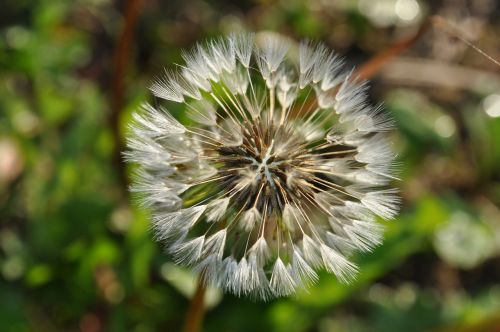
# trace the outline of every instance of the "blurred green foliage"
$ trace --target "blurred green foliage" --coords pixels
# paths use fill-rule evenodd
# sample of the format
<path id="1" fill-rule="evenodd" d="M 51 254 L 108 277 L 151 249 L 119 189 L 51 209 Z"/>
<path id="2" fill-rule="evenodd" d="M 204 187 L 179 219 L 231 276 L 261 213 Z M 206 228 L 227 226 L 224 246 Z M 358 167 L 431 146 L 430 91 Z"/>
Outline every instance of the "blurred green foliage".
<path id="1" fill-rule="evenodd" d="M 178 331 L 193 287 L 189 273 L 172 267 L 148 229 L 148 215 L 130 202 L 115 157 L 120 142 L 115 142 L 110 105 L 113 56 L 122 25 L 125 2 L 102 0 L 61 0 L 19 1 L 5 0 L 0 15 L 0 331 Z M 342 285 L 326 273 L 312 290 L 296 297 L 261 304 L 213 292 L 204 331 L 445 331 L 497 331 L 500 325 L 500 118 L 489 115 L 500 107 L 499 80 L 484 83 L 480 89 L 455 91 L 401 83 L 396 85 L 378 78 L 373 82 L 373 100 L 385 100 L 386 110 L 394 117 L 397 129 L 393 138 L 401 166 L 400 185 L 405 206 L 396 221 L 385 222 L 387 229 L 385 243 L 372 253 L 354 257 L 362 270 L 354 284 Z M 324 41 L 347 56 L 349 64 L 358 64 L 388 47 L 402 31 L 409 33 L 429 15 L 450 8 L 447 1 L 383 0 L 387 12 L 377 13 L 369 1 L 343 0 L 333 4 L 326 1 L 197 1 L 143 2 L 126 77 L 125 105 L 119 117 L 119 130 L 123 134 L 131 112 L 148 97 L 147 84 L 162 67 L 180 61 L 180 50 L 196 40 L 241 29 L 278 31 L 297 39 L 314 38 Z M 472 4 L 460 10 L 488 28 L 481 36 L 481 46 L 492 49 L 500 28 L 498 17 L 490 17 L 496 2 L 482 1 L 489 11 Z M 453 63 L 486 71 L 499 69 L 476 59 L 478 55 L 462 47 L 439 63 Z M 432 58 L 433 42 L 446 43 L 430 36 L 410 51 L 413 57 Z M 419 12 L 411 21 L 402 9 L 416 8 Z"/>

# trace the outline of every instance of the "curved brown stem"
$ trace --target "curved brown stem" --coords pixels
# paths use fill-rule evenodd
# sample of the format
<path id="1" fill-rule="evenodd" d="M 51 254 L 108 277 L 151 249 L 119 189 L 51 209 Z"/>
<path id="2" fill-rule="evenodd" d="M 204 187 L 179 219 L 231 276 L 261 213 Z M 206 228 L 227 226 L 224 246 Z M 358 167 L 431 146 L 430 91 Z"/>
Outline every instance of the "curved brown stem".
<path id="1" fill-rule="evenodd" d="M 358 77 L 362 79 L 369 79 L 376 75 L 384 64 L 385 64 L 390 60 L 404 51 L 408 49 L 418 41 L 428 30 L 431 25 L 429 24 L 422 24 L 419 29 L 415 35 L 400 41 L 396 43 L 389 48 L 381 52 L 370 59 L 366 62 L 356 71 L 356 75 L 353 77 Z"/>
<path id="2" fill-rule="evenodd" d="M 205 311 L 204 303 L 206 288 L 201 278 L 198 282 L 197 288 L 192 298 L 187 312 L 185 318 L 183 332 L 199 332 L 201 329 Z"/>
<path id="3" fill-rule="evenodd" d="M 363 64 L 356 72 L 354 76 L 363 79 L 369 79 L 376 75 L 380 70 L 382 66 L 401 53 L 411 47 L 432 27 L 440 30 L 452 37 L 457 38 L 496 65 L 500 67 L 500 62 L 466 39 L 461 32 L 444 18 L 440 16 L 431 16 L 424 22 L 413 36 L 402 40 L 396 43 L 389 48 L 376 55 Z"/>

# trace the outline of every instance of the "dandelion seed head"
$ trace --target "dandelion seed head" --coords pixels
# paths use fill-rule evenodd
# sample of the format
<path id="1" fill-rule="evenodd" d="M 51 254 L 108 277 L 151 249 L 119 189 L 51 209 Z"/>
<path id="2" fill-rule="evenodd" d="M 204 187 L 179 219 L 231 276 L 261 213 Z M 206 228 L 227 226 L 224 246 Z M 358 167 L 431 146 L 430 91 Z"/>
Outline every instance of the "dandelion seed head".
<path id="1" fill-rule="evenodd" d="M 354 279 L 358 269 L 348 256 L 355 251 L 369 251 L 381 243 L 383 229 L 376 221 L 375 215 L 389 219 L 396 215 L 399 204 L 398 191 L 386 187 L 394 177 L 394 155 L 385 134 L 392 124 L 380 106 L 372 107 L 366 100 L 366 84 L 356 79 L 339 56 L 322 44 L 301 43 L 298 60 L 293 57 L 291 41 L 271 34 L 256 41 L 250 34 L 231 36 L 200 44 L 182 55 L 185 63 L 157 78 L 151 87 L 152 94 L 165 101 L 165 105 L 180 104 L 189 120 L 181 123 L 165 109 L 146 104 L 135 114 L 127 140 L 126 160 L 138 164 L 132 191 L 138 195 L 142 204 L 153 211 L 152 225 L 157 239 L 163 243 L 177 264 L 192 267 L 206 283 L 214 284 L 228 292 L 264 300 L 289 295 L 318 281 L 317 269 L 325 269 L 344 283 Z"/>

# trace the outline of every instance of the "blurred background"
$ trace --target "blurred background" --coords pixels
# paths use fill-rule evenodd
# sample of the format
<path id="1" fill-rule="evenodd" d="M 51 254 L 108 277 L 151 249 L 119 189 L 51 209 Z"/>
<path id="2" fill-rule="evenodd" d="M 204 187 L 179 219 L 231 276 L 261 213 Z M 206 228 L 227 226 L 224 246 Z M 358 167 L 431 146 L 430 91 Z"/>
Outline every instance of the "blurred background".
<path id="1" fill-rule="evenodd" d="M 191 46 L 197 41 L 235 31 L 277 31 L 298 41 L 307 38 L 323 41 L 346 57 L 348 64 L 360 67 L 377 54 L 414 35 L 431 15 L 440 15 L 458 28 L 462 35 L 496 59 L 500 57 L 500 3 L 496 0 L 307 0 L 181 1 L 139 0 L 119 1 L 105 0 L 2 0 L 0 15 L 0 331 L 179 331 L 194 287 L 190 272 L 174 267 L 148 229 L 148 214 L 132 203 L 126 191 L 129 171 L 121 162 L 119 153 L 130 114 L 143 101 L 152 99 L 147 90 L 149 82 L 166 66 L 181 62 L 180 50 Z M 442 29 L 430 28 L 401 54 L 386 60 L 373 79 L 370 92 L 373 103 L 382 101 L 397 124 L 392 138 L 401 164 L 401 181 L 394 184 L 401 188 L 404 205 L 398 219 L 386 223 L 386 241 L 375 252 L 354 257 L 361 271 L 356 282 L 343 286 L 326 273 L 309 293 L 261 304 L 209 290 L 204 331 L 320 331 L 500 331 L 500 68 Z"/>

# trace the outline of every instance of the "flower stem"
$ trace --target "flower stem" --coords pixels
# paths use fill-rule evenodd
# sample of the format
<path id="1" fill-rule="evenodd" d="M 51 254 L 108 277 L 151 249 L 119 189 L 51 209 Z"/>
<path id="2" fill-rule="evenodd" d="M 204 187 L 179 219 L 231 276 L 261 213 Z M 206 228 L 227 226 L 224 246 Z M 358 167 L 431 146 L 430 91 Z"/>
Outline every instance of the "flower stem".
<path id="1" fill-rule="evenodd" d="M 206 289 L 202 279 L 201 281 L 201 277 L 198 281 L 197 288 L 191 300 L 185 319 L 183 332 L 199 332 L 201 329 L 205 311 L 204 305 L 204 301 Z"/>

